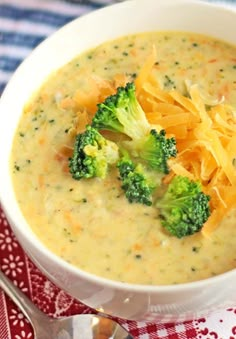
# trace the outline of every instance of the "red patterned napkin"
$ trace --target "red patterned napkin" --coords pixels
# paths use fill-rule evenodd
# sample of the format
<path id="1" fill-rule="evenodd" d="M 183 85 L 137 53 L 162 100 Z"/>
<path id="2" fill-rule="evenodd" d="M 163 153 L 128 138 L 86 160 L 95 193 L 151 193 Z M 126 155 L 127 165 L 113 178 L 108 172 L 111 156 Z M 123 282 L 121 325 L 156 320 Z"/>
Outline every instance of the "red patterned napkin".
<path id="1" fill-rule="evenodd" d="M 58 317 L 75 314 L 86 313 L 92 313 L 95 311 L 66 294 L 65 292 L 57 287 L 42 274 L 29 259 L 25 254 L 15 237 L 10 228 L 4 214 L 0 208 L 0 268 L 43 312 L 53 317 Z M 187 322 L 176 324 L 165 324 L 136 322 L 116 319 L 126 327 L 135 338 L 140 339 L 236 339 L 236 307 L 231 309 L 217 311 L 208 318 L 203 318 Z M 0 339 L 25 339 L 34 338 L 32 327 L 23 315 L 9 298 L 0 291 Z"/>

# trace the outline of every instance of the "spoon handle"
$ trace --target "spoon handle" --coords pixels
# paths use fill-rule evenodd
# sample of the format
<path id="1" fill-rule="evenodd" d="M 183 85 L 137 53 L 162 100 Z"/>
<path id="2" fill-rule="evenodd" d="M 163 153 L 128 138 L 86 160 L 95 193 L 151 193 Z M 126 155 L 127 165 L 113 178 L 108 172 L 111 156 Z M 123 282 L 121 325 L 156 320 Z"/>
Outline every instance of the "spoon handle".
<path id="1" fill-rule="evenodd" d="M 10 297 L 23 313 L 29 321 L 33 324 L 33 320 L 39 318 L 46 318 L 45 314 L 38 309 L 24 293 L 11 282 L 1 270 L 0 271 L 0 286 L 6 294 Z"/>

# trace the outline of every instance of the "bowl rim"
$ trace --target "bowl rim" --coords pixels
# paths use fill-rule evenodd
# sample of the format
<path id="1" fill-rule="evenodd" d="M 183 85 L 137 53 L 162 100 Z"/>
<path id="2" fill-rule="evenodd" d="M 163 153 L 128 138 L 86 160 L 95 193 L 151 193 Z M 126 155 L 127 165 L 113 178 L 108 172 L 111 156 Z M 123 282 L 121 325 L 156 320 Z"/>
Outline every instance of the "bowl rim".
<path id="1" fill-rule="evenodd" d="M 4 212 L 11 225 L 14 224 L 13 231 L 16 229 L 21 235 L 25 229 L 29 230 L 27 237 L 33 247 L 35 248 L 52 262 L 64 268 L 72 273 L 79 278 L 80 277 L 101 286 L 121 290 L 144 293 L 171 292 L 176 292 L 190 290 L 222 281 L 233 275 L 236 275 L 236 268 L 209 278 L 183 283 L 173 285 L 152 285 L 128 283 L 105 278 L 83 270 L 65 261 L 46 247 L 30 228 L 29 224 L 25 220 L 15 199 L 15 208 L 16 215 L 12 215 L 10 211 L 10 205 L 6 193 L 3 188 L 4 179 L 0 169 L 0 201 Z M 113 11 L 114 8 L 121 8 L 123 7 L 141 0 L 128 0 L 100 8 L 76 18 L 70 22 L 58 29 L 35 48 L 32 51 L 24 60 L 14 73 L 5 88 L 0 99 L 0 111 L 4 108 L 5 100 L 7 101 L 12 85 L 21 69 L 26 66 L 28 62 L 38 50 L 40 50 L 63 31 L 73 25 L 80 21 L 91 19 L 101 12 L 106 12 Z M 226 11 L 234 14 L 236 19 L 236 9 L 235 11 L 231 8 L 222 7 L 219 3 L 206 2 L 199 0 L 162 0 L 168 3 L 186 3 L 193 4 L 207 8 L 218 9 Z M 152 4 L 156 0 L 142 0 L 145 4 L 148 1 Z M 13 185 L 11 185 L 12 191 L 14 191 Z M 29 93 L 29 98 L 31 94 Z"/>

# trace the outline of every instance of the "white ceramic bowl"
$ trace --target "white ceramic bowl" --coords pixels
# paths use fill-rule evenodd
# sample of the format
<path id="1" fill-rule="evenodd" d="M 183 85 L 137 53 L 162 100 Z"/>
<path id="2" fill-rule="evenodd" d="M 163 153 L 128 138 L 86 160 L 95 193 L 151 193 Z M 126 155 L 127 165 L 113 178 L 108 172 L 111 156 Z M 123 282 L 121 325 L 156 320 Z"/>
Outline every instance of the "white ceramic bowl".
<path id="1" fill-rule="evenodd" d="M 134 0 L 107 7 L 80 18 L 67 25 L 45 41 L 27 58 L 14 74 L 3 94 L 0 103 L 0 143 L 1 147 L 0 162 L 0 196 L 2 205 L 14 232 L 25 250 L 39 268 L 54 282 L 68 293 L 91 307 L 100 309 L 109 314 L 130 319 L 168 322 L 186 320 L 205 315 L 218 307 L 235 306 L 236 302 L 236 270 L 208 279 L 201 281 L 173 286 L 147 286 L 127 284 L 111 281 L 89 274 L 70 265 L 49 251 L 44 246 L 36 237 L 22 215 L 16 202 L 12 185 L 9 168 L 9 156 L 13 137 L 24 104 L 50 73 L 66 63 L 76 55 L 89 48 L 97 45 L 107 40 L 131 33 L 155 30 L 183 30 L 196 32 L 214 36 L 236 44 L 236 12 L 224 9 L 211 4 L 187 0 Z"/>

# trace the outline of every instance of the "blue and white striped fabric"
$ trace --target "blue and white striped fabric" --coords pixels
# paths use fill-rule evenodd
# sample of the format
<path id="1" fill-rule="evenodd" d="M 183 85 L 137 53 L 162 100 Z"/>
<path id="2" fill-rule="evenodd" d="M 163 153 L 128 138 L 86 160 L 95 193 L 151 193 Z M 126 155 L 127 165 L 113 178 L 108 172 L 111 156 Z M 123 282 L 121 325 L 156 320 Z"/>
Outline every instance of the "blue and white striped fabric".
<path id="1" fill-rule="evenodd" d="M 111 0 L 91 1 L 70 1 L 48 0 L 0 0 L 0 95 L 12 74 L 25 57 L 30 53 L 32 49 L 57 29 L 75 18 L 93 10 L 115 2 Z"/>
<path id="2" fill-rule="evenodd" d="M 29 54 L 31 50 L 39 44 L 43 40 L 57 29 L 73 19 L 95 9 L 117 2 L 117 0 L 72 0 L 68 1 L 50 0 L 0 0 L 0 95 L 12 74 L 25 57 Z M 209 0 L 223 3 L 231 6 L 236 3 L 236 0 L 230 0 L 223 2 L 220 0 Z"/>

